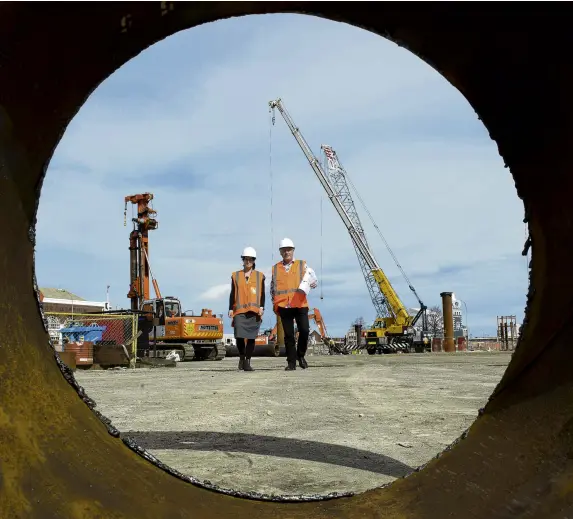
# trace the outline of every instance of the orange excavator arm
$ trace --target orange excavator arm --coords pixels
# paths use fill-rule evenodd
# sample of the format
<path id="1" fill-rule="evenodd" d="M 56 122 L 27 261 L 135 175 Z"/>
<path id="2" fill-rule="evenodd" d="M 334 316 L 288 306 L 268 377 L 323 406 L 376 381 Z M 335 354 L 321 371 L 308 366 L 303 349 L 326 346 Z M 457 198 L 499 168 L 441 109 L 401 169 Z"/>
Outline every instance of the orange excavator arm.
<path id="1" fill-rule="evenodd" d="M 326 326 L 323 319 L 321 314 L 318 308 L 314 308 L 312 313 L 309 314 L 309 319 L 310 319 L 314 320 L 319 330 L 321 337 L 324 338 L 328 337 Z"/>

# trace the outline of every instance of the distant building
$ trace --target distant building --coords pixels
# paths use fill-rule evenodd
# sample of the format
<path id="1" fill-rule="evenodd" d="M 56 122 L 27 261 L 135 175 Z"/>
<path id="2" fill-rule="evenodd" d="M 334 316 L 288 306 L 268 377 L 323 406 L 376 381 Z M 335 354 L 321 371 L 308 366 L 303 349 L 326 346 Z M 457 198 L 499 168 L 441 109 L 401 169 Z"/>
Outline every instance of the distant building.
<path id="1" fill-rule="evenodd" d="M 452 294 L 452 307 L 454 330 L 454 338 L 461 337 L 467 337 L 467 327 L 463 323 L 462 303 L 456 299 L 454 294 Z M 439 331 L 439 336 L 443 338 L 443 319 L 441 307 L 440 306 Z M 410 315 L 415 316 L 419 310 L 419 308 L 411 307 L 407 309 Z M 428 308 L 426 312 L 429 322 L 437 322 L 432 317 L 432 311 Z M 420 318 L 414 328 L 419 332 L 422 327 L 422 318 Z M 431 338 L 432 334 L 430 330 L 429 335 Z"/>
<path id="2" fill-rule="evenodd" d="M 346 344 L 349 345 L 357 345 L 358 343 L 358 339 L 360 339 L 360 346 L 363 346 L 365 343 L 364 334 L 366 330 L 363 326 L 362 333 L 362 337 L 358 338 L 357 336 L 356 329 L 354 325 L 352 325 L 349 329 L 345 335 Z"/>
<path id="3" fill-rule="evenodd" d="M 236 347 L 236 340 L 234 336 L 234 333 L 230 334 L 225 334 L 223 335 L 223 339 L 225 346 L 230 347 Z"/>
<path id="4" fill-rule="evenodd" d="M 318 343 L 322 343 L 323 341 L 321 336 L 319 332 L 315 330 L 313 330 L 310 332 L 309 339 L 310 340 L 314 337 L 315 342 Z"/>
<path id="5" fill-rule="evenodd" d="M 452 294 L 452 306 L 453 320 L 454 334 L 454 338 L 461 337 L 466 337 L 467 331 L 463 325 L 462 304 L 459 300 L 456 299 L 455 294 Z"/>
<path id="6" fill-rule="evenodd" d="M 64 289 L 44 287 L 39 289 L 42 308 L 44 312 L 53 314 L 46 316 L 48 332 L 54 344 L 56 345 L 60 344 L 60 329 L 64 328 L 70 317 L 74 315 L 89 313 L 100 312 L 111 309 L 109 303 L 105 302 L 88 301 Z M 54 314 L 64 314 L 62 315 L 52 315 Z"/>
<path id="7" fill-rule="evenodd" d="M 109 303 L 105 302 L 88 301 L 64 289 L 44 287 L 39 289 L 43 296 L 42 307 L 44 312 L 75 313 L 86 313 L 99 312 L 110 309 Z"/>

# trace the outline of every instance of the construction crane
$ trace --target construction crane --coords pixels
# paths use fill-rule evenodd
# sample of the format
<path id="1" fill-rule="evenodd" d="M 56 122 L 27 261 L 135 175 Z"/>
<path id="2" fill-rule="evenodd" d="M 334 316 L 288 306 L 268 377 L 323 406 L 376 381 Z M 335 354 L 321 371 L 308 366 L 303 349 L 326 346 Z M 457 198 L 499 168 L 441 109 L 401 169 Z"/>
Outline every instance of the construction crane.
<path id="1" fill-rule="evenodd" d="M 351 237 L 377 316 L 372 327 L 366 333 L 366 348 L 369 354 L 398 352 L 399 351 L 408 352 L 423 345 L 423 332 L 418 338 L 414 327 L 422 315 L 425 324 L 426 308 L 391 251 L 392 256 L 421 306 L 415 317 L 410 314 L 398 296 L 386 275 L 379 265 L 369 246 L 346 181 L 347 174 L 341 165 L 333 149 L 323 144 L 322 149 L 328 159 L 330 176 L 326 174 L 320 162 L 313 152 L 279 98 L 269 102 L 269 109 L 272 113 L 272 124 L 276 123 L 274 111 L 278 109 L 313 170 L 347 229 Z M 423 330 L 427 327 L 423 323 Z"/>
<path id="2" fill-rule="evenodd" d="M 124 227 L 127 223 L 127 204 L 137 205 L 137 217 L 132 218 L 133 228 L 129 236 L 130 264 L 130 287 L 127 295 L 131 302 L 131 311 L 139 314 L 138 326 L 139 336 L 137 347 L 139 356 L 158 357 L 167 357 L 171 353 L 177 354 L 180 360 L 221 360 L 227 355 L 223 339 L 223 320 L 213 314 L 212 310 L 203 308 L 200 315 L 183 312 L 180 300 L 172 296 L 163 297 L 158 284 L 151 270 L 149 259 L 149 231 L 157 229 L 156 211 L 149 206 L 154 197 L 152 193 L 125 196 Z M 150 279 L 154 288 L 155 298 L 151 298 L 150 289 Z"/>

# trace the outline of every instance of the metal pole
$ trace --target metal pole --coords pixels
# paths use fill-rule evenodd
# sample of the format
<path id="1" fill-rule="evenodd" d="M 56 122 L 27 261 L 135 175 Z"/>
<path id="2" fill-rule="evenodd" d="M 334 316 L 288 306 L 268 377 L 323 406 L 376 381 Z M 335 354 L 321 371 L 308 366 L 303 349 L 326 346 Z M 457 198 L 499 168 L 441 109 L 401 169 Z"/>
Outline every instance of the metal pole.
<path id="1" fill-rule="evenodd" d="M 157 342 L 156 335 L 156 329 L 157 327 L 154 323 L 153 331 L 154 343 L 153 347 L 154 355 L 154 362 L 157 357 L 156 340 Z M 163 311 L 165 314 L 165 309 Z"/>
<path id="2" fill-rule="evenodd" d="M 132 358 L 130 363 L 132 368 L 134 369 L 136 368 L 137 348 L 137 337 L 136 339 L 137 331 L 137 314 L 132 314 L 132 324 L 131 322 L 132 330 Z"/>

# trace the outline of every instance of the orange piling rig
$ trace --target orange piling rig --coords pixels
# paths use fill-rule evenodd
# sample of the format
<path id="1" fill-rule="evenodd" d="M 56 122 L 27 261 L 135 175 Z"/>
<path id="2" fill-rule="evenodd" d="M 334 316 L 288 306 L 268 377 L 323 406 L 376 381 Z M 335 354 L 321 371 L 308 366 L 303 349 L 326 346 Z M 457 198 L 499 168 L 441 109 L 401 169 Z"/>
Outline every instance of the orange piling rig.
<path id="1" fill-rule="evenodd" d="M 172 296 L 163 297 L 157 281 L 152 272 L 149 259 L 149 231 L 158 229 L 157 213 L 149 205 L 155 196 L 149 193 L 125 196 L 124 226 L 127 220 L 127 203 L 137 205 L 137 217 L 131 219 L 135 227 L 129 235 L 130 265 L 130 287 L 127 296 L 131 302 L 131 311 L 139 313 L 137 349 L 139 357 L 167 357 L 171 351 L 179 355 L 180 360 L 221 360 L 227 355 L 223 340 L 223 318 L 214 315 L 211 309 L 203 308 L 200 315 L 183 312 L 180 300 Z M 155 298 L 150 297 L 150 281 L 154 288 Z"/>
<path id="2" fill-rule="evenodd" d="M 132 219 L 135 225 L 133 230 L 130 234 L 130 241 L 129 245 L 130 255 L 130 289 L 128 293 L 128 297 L 131 301 L 131 310 L 141 310 L 143 300 L 150 300 L 150 276 L 149 253 L 149 231 L 154 230 L 158 228 L 158 221 L 154 218 L 156 211 L 150 208 L 149 204 L 153 198 L 153 194 L 147 193 L 125 196 L 124 226 L 126 224 L 127 208 L 128 203 L 137 204 L 137 217 Z M 153 280 L 154 287 L 157 297 L 162 297 L 157 292 L 159 291 L 155 280 Z"/>

